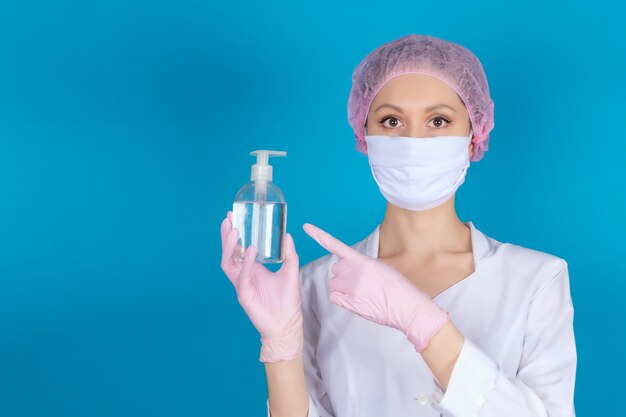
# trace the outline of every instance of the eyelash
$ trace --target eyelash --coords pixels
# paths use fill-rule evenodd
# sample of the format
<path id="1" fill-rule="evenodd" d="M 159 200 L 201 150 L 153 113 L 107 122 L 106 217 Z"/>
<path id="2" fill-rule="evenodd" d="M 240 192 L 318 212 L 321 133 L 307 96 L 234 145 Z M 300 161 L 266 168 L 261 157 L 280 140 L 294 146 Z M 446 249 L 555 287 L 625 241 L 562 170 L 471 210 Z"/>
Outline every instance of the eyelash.
<path id="1" fill-rule="evenodd" d="M 378 123 L 385 129 L 396 129 L 393 127 L 389 127 L 383 126 L 385 122 L 390 119 L 394 119 L 399 120 L 399 118 L 395 116 L 386 116 Z M 429 122 L 436 119 L 443 119 L 448 125 L 452 122 L 449 119 L 444 116 L 440 115 L 435 115 Z M 437 127 L 439 128 L 434 128 L 436 129 L 440 129 L 443 127 Z"/>

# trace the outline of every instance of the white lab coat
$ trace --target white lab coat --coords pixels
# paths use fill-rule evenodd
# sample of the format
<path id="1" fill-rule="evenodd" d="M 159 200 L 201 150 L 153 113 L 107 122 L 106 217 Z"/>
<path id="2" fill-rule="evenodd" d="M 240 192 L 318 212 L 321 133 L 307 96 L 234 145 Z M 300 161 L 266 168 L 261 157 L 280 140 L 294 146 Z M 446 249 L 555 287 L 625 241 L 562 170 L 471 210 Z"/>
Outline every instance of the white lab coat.
<path id="1" fill-rule="evenodd" d="M 448 311 L 453 322 L 466 337 L 445 393 L 420 355 L 400 330 L 369 321 L 328 301 L 328 281 L 333 275 L 330 269 L 338 256 L 330 253 L 308 263 L 301 268 L 304 332 L 305 339 L 303 355 L 305 376 L 309 394 L 309 417 L 401 417 L 405 416 L 490 417 L 575 417 L 574 392 L 577 358 L 573 326 L 574 311 L 571 297 L 567 262 L 558 256 L 508 243 L 502 243 L 483 234 L 469 221 L 475 268 L 473 273 L 433 298 L 436 303 Z M 360 252 L 378 258 L 379 224 L 370 235 L 351 246 Z M 270 416 L 268 399 L 266 412 Z"/>

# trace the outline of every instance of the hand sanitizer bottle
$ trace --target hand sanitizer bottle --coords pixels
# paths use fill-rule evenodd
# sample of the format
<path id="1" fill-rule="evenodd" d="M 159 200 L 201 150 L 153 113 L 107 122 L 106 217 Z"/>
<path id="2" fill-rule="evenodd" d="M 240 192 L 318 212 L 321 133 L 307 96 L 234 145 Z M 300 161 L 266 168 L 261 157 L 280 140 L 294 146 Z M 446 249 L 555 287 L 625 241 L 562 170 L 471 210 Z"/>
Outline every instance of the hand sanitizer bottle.
<path id="1" fill-rule="evenodd" d="M 263 263 L 280 263 L 284 261 L 283 247 L 282 243 L 286 228 L 287 205 L 283 193 L 272 181 L 272 166 L 268 164 L 269 156 L 287 156 L 285 151 L 256 150 L 249 154 L 257 157 L 256 164 L 252 165 L 251 172 L 251 181 L 242 187 L 236 195 L 233 206 L 233 226 L 240 232 L 234 255 L 240 259 L 244 257 L 245 249 L 253 243 L 257 249 L 256 261 Z"/>

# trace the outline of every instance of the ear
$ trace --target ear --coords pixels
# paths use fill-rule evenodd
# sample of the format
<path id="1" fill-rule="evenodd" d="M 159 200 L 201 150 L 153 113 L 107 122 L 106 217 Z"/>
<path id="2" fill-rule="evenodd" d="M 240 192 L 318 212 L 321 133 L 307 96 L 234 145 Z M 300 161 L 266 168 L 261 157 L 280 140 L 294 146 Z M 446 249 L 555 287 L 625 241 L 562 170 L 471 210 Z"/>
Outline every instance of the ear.
<path id="1" fill-rule="evenodd" d="M 469 153 L 470 159 L 473 153 L 473 149 L 474 145 L 472 142 L 469 147 L 469 151 L 468 151 Z"/>

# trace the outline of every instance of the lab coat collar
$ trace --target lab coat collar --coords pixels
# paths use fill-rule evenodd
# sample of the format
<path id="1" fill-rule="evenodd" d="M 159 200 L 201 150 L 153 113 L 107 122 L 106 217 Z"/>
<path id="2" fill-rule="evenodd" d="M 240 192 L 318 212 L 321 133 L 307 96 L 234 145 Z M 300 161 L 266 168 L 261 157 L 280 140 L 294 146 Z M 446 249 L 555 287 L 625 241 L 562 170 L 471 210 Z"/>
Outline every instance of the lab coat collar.
<path id="1" fill-rule="evenodd" d="M 476 228 L 472 221 L 462 222 L 470 228 L 473 255 L 475 268 L 479 265 L 480 261 L 490 254 L 493 248 L 493 244 L 490 238 Z M 355 245 L 355 249 L 374 258 L 378 258 L 379 240 L 380 224 L 378 224 L 370 235 L 360 242 Z"/>

